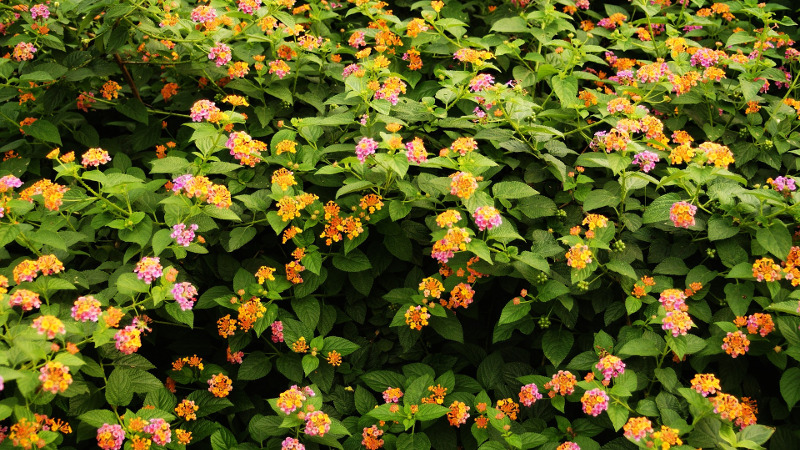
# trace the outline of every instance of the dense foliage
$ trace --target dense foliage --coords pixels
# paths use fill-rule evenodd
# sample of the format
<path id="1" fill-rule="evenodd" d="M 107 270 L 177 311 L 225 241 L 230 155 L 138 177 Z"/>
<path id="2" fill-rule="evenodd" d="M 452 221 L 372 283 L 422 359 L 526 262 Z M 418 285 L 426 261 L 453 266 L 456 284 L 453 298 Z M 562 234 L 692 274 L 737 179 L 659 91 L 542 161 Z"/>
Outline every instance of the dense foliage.
<path id="1" fill-rule="evenodd" d="M 41 2 L 3 2 L 0 44 L 9 52 L 0 62 L 3 159 L 0 165 L 0 448 L 238 448 L 450 449 L 785 448 L 800 448 L 800 246 L 796 246 L 800 196 L 792 174 L 798 170 L 800 111 L 796 12 L 772 1 L 636 0 L 615 4 L 590 0 L 430 1 L 223 0 L 192 4 L 179 0 L 66 0 Z"/>

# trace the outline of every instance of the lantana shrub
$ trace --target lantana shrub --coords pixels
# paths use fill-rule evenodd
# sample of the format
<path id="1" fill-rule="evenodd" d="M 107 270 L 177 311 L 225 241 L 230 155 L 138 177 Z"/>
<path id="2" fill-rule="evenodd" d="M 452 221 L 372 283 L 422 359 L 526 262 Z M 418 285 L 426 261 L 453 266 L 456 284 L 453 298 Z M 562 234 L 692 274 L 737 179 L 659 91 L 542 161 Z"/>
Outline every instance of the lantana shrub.
<path id="1" fill-rule="evenodd" d="M 2 134 L 0 175 L 0 448 L 216 449 L 437 449 L 800 448 L 800 253 L 796 178 L 800 151 L 797 28 L 792 2 L 668 0 L 412 1 L 244 0 L 189 3 L 176 0 L 11 2 L 2 4 L 0 79 Z"/>

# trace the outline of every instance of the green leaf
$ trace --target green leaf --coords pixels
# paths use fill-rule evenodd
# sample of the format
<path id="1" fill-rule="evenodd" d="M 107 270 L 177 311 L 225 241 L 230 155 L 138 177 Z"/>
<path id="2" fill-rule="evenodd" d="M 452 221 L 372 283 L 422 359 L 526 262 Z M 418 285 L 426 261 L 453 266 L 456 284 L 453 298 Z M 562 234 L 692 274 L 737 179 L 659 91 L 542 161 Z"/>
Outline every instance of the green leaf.
<path id="1" fill-rule="evenodd" d="M 359 414 L 365 415 L 374 409 L 378 404 L 373 395 L 371 394 L 365 389 L 359 385 L 355 390 L 354 397 L 355 407 Z"/>
<path id="2" fill-rule="evenodd" d="M 62 145 L 62 143 L 58 129 L 55 125 L 48 121 L 43 119 L 39 119 L 29 125 L 21 127 L 25 134 L 26 134 L 46 142 Z"/>
<path id="3" fill-rule="evenodd" d="M 370 269 L 372 267 L 368 258 L 364 253 L 357 249 L 352 249 L 347 255 L 339 254 L 334 255 L 332 262 L 334 266 L 340 270 L 347 272 L 359 272 Z"/>
<path id="4" fill-rule="evenodd" d="M 772 435 L 776 429 L 762 425 L 755 424 L 753 425 L 749 425 L 741 431 L 737 433 L 737 440 L 742 441 L 748 440 L 753 442 L 758 445 L 764 444 Z"/>
<path id="5" fill-rule="evenodd" d="M 346 184 L 337 191 L 335 198 L 338 198 L 344 195 L 352 192 L 361 191 L 375 186 L 373 182 L 362 180 Z"/>
<path id="6" fill-rule="evenodd" d="M 492 190 L 495 197 L 503 199 L 520 199 L 530 197 L 538 194 L 538 191 L 537 191 L 527 184 L 517 181 L 507 181 L 505 182 L 500 182 L 494 185 Z"/>
<path id="7" fill-rule="evenodd" d="M 93 427 L 98 428 L 105 424 L 116 424 L 118 419 L 116 415 L 111 411 L 107 410 L 92 410 L 82 414 L 77 418 L 81 421 L 84 422 Z"/>
<path id="8" fill-rule="evenodd" d="M 402 388 L 404 385 L 405 377 L 399 373 L 383 370 L 369 372 L 361 376 L 362 381 L 371 389 L 378 392 L 382 392 L 390 387 L 397 388 Z"/>
<path id="9" fill-rule="evenodd" d="M 256 380 L 264 377 L 270 372 L 272 365 L 270 358 L 262 352 L 257 351 L 248 355 L 243 361 L 237 373 L 239 380 Z"/>
<path id="10" fill-rule="evenodd" d="M 112 372 L 107 381 L 105 395 L 106 401 L 110 404 L 116 406 L 127 406 L 132 400 L 134 391 L 133 391 L 131 382 L 126 375 L 126 371 L 115 369 Z"/>
<path id="11" fill-rule="evenodd" d="M 131 99 L 123 104 L 119 104 L 115 105 L 115 109 L 122 114 L 128 117 L 144 124 L 148 124 L 148 112 L 146 106 L 142 102 L 137 99 Z"/>
<path id="12" fill-rule="evenodd" d="M 623 262 L 619 260 L 613 260 L 606 263 L 606 268 L 612 271 L 616 272 L 636 281 L 638 278 L 633 268 L 630 264 Z"/>
<path id="13" fill-rule="evenodd" d="M 159 173 L 166 173 L 173 174 L 180 173 L 182 174 L 188 171 L 191 163 L 184 158 L 172 156 L 169 156 L 161 159 L 154 159 L 151 163 L 152 167 L 150 172 L 154 174 Z"/>
<path id="14" fill-rule="evenodd" d="M 324 343 L 323 348 L 326 353 L 330 351 L 335 351 L 339 352 L 342 356 L 346 356 L 352 353 L 360 348 L 360 346 L 344 338 L 336 336 L 329 336 L 324 339 Z"/>
<path id="15" fill-rule="evenodd" d="M 527 21 L 520 17 L 510 17 L 508 18 L 503 18 L 496 21 L 492 26 L 491 30 L 503 33 L 513 34 L 520 33 L 525 33 L 530 31 L 528 27 Z"/>
<path id="16" fill-rule="evenodd" d="M 210 439 L 210 443 L 213 450 L 228 450 L 232 449 L 237 446 L 238 443 L 235 437 L 231 431 L 224 427 L 220 427 L 211 435 Z"/>
<path id="17" fill-rule="evenodd" d="M 626 423 L 628 418 L 629 412 L 624 406 L 613 403 L 608 406 L 607 413 L 615 430 L 615 431 L 619 431 Z"/>
<path id="18" fill-rule="evenodd" d="M 229 252 L 236 250 L 242 247 L 249 242 L 256 236 L 257 232 L 255 227 L 239 227 L 241 228 L 236 228 L 231 231 L 227 249 L 225 249 Z"/>
<path id="19" fill-rule="evenodd" d="M 562 78 L 557 75 L 551 78 L 550 82 L 555 93 L 561 103 L 562 107 L 567 108 L 577 105 L 578 87 L 578 80 L 573 76 L 569 76 Z"/>
<path id="20" fill-rule="evenodd" d="M 525 303 L 515 304 L 514 300 L 510 300 L 503 309 L 497 325 L 501 325 L 515 322 L 527 316 L 531 308 L 530 303 Z"/>
<path id="21" fill-rule="evenodd" d="M 228 398 L 218 398 L 206 390 L 198 390 L 190 393 L 186 398 L 195 402 L 198 407 L 196 414 L 198 418 L 204 417 L 234 405 Z"/>
<path id="22" fill-rule="evenodd" d="M 766 250 L 781 260 L 786 258 L 792 246 L 792 236 L 787 226 L 776 222 L 767 228 L 762 228 L 757 231 L 756 236 L 757 242 Z"/>
<path id="23" fill-rule="evenodd" d="M 457 342 L 462 343 L 464 342 L 463 337 L 463 331 L 461 323 L 456 316 L 451 315 L 445 318 L 434 316 L 430 317 L 430 325 L 439 335 L 446 339 Z"/>
<path id="24" fill-rule="evenodd" d="M 313 297 L 304 297 L 306 298 L 292 300 L 291 306 L 298 318 L 308 329 L 313 330 L 316 326 L 319 320 L 320 314 L 320 303 Z"/>
<path id="25" fill-rule="evenodd" d="M 423 421 L 428 420 L 432 420 L 441 417 L 445 415 L 449 412 L 449 408 L 436 404 L 420 404 L 417 412 L 414 417 L 418 420 Z"/>
<path id="26" fill-rule="evenodd" d="M 674 193 L 670 193 L 662 196 L 653 201 L 646 209 L 642 217 L 643 223 L 665 222 L 669 220 L 670 210 L 674 203 L 680 201 L 679 195 Z"/>
<path id="27" fill-rule="evenodd" d="M 542 336 L 542 349 L 545 356 L 556 368 L 565 359 L 572 347 L 574 342 L 573 332 L 565 329 L 550 329 Z"/>
<path id="28" fill-rule="evenodd" d="M 583 206 L 584 211 L 590 211 L 605 207 L 612 207 L 618 205 L 620 201 L 620 197 L 604 189 L 599 190 L 594 190 L 588 193 L 584 199 Z"/>
<path id="29" fill-rule="evenodd" d="M 249 421 L 248 430 L 252 439 L 258 442 L 262 442 L 270 437 L 277 436 L 282 436 L 285 434 L 285 430 L 279 429 L 283 419 L 277 416 L 265 416 L 257 414 Z"/>
<path id="30" fill-rule="evenodd" d="M 117 288 L 120 293 L 128 295 L 132 295 L 136 293 L 144 293 L 149 292 L 149 286 L 143 281 L 139 279 L 135 273 L 123 273 L 118 277 L 116 285 Z"/>
<path id="31" fill-rule="evenodd" d="M 307 376 L 319 367 L 320 362 L 318 358 L 309 354 L 305 354 L 302 359 L 302 367 L 305 374 Z"/>
<path id="32" fill-rule="evenodd" d="M 643 338 L 639 338 L 630 341 L 623 345 L 617 353 L 620 356 L 659 356 L 661 352 L 658 347 L 653 341 Z"/>
<path id="33" fill-rule="evenodd" d="M 733 225 L 731 220 L 728 218 L 714 215 L 708 221 L 708 237 L 710 241 L 723 240 L 734 236 L 739 232 L 739 228 Z"/>
<path id="34" fill-rule="evenodd" d="M 800 401 L 800 368 L 792 367 L 784 372 L 782 375 L 779 383 L 781 395 L 787 404 L 788 408 L 792 409 L 797 402 Z"/>

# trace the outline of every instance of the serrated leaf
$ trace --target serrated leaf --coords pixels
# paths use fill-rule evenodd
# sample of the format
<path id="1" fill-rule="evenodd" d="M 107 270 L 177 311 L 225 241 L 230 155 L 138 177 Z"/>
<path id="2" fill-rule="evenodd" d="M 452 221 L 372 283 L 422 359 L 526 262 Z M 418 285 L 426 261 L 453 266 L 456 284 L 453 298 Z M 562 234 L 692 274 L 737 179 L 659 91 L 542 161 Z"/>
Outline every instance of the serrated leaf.
<path id="1" fill-rule="evenodd" d="M 565 359 L 571 349 L 574 342 L 573 332 L 563 329 L 550 329 L 542 336 L 542 349 L 545 356 L 556 368 Z"/>

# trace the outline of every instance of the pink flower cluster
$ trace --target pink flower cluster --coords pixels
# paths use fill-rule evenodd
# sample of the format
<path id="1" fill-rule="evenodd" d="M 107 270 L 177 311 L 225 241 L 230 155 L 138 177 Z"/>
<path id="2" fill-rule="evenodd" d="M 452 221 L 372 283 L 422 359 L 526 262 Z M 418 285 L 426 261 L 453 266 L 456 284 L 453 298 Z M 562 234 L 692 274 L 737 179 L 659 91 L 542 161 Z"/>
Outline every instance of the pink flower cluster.
<path id="1" fill-rule="evenodd" d="M 690 61 L 693 67 L 699 65 L 706 68 L 710 67 L 716 64 L 724 53 L 724 52 L 719 51 L 708 48 L 701 48 L 692 55 Z"/>
<path id="2" fill-rule="evenodd" d="M 608 409 L 609 401 L 609 397 L 606 392 L 598 388 L 585 392 L 581 399 L 584 412 L 595 417 L 604 411 Z"/>
<path id="3" fill-rule="evenodd" d="M 152 441 L 158 445 L 165 445 L 171 442 L 171 436 L 170 425 L 162 418 L 153 418 L 155 419 L 150 419 L 149 424 L 143 427 L 143 431 L 152 435 Z"/>
<path id="4" fill-rule="evenodd" d="M 198 224 L 191 224 L 188 228 L 185 223 L 179 223 L 173 226 L 173 231 L 170 236 L 170 237 L 176 240 L 178 244 L 184 247 L 188 247 L 195 238 L 195 232 L 198 228 Z"/>
<path id="5" fill-rule="evenodd" d="M 481 230 L 490 229 L 500 226 L 502 223 L 502 219 L 497 209 L 492 206 L 482 206 L 477 208 L 473 214 L 473 218 L 480 231 Z"/>
<path id="6" fill-rule="evenodd" d="M 231 61 L 232 55 L 231 48 L 227 45 L 218 41 L 215 46 L 216 47 L 212 47 L 208 55 L 208 59 L 215 60 L 217 67 L 223 66 L 224 65 Z"/>
<path id="7" fill-rule="evenodd" d="M 216 116 L 220 112 L 219 108 L 215 106 L 215 103 L 205 99 L 201 99 L 194 103 L 190 110 L 190 116 L 193 122 L 199 122 L 203 120 L 209 120 L 211 116 Z"/>
<path id="8" fill-rule="evenodd" d="M 262 2 L 261 0 L 238 0 L 237 4 L 239 11 L 252 15 L 261 6 Z"/>
<path id="9" fill-rule="evenodd" d="M 609 354 L 602 357 L 595 367 L 601 372 L 605 380 L 610 380 L 624 373 L 626 365 L 619 357 Z"/>
<path id="10" fill-rule="evenodd" d="M 659 156 L 653 152 L 647 151 L 642 151 L 634 156 L 632 164 L 638 165 L 643 172 L 647 173 L 654 168 L 656 163 L 660 161 Z"/>
<path id="11" fill-rule="evenodd" d="M 209 6 L 201 5 L 193 9 L 190 15 L 193 22 L 198 23 L 208 22 L 213 20 L 217 17 L 217 13 L 215 9 Z"/>
<path id="12" fill-rule="evenodd" d="M 489 74 L 477 74 L 469 83 L 469 89 L 473 92 L 479 92 L 487 89 L 493 86 L 495 81 L 493 76 Z"/>
<path id="13" fill-rule="evenodd" d="M 122 353 L 128 355 L 137 351 L 141 346 L 141 331 L 133 325 L 129 325 L 117 332 L 114 337 L 116 348 Z"/>
<path id="14" fill-rule="evenodd" d="M 542 395 L 540 393 L 536 384 L 533 383 L 522 386 L 519 396 L 520 401 L 524 406 L 528 407 L 535 403 L 538 400 L 542 399 Z"/>
<path id="15" fill-rule="evenodd" d="M 50 10 L 46 4 L 37 4 L 30 8 L 30 11 L 32 19 L 36 19 L 40 17 L 43 19 L 49 18 L 50 14 Z"/>
<path id="16" fill-rule="evenodd" d="M 670 211 L 670 219 L 676 227 L 688 228 L 695 225 L 695 221 L 694 217 L 698 208 L 696 206 L 684 201 L 680 201 L 673 204 Z"/>
<path id="17" fill-rule="evenodd" d="M 270 326 L 272 335 L 271 340 L 276 343 L 284 342 L 283 325 L 281 321 L 274 321 Z"/>
<path id="18" fill-rule="evenodd" d="M 177 301 L 180 306 L 181 310 L 186 311 L 192 309 L 197 299 L 195 297 L 198 292 L 195 286 L 188 282 L 181 282 L 174 285 L 171 291 L 173 298 Z"/>
<path id="19" fill-rule="evenodd" d="M 77 321 L 84 322 L 88 321 L 97 322 L 101 311 L 101 303 L 89 294 L 88 296 L 81 296 L 75 301 L 71 310 L 71 316 Z"/>
<path id="20" fill-rule="evenodd" d="M 7 175 L 0 178 L 0 193 L 6 192 L 11 189 L 21 187 L 22 183 L 20 179 L 12 175 Z"/>
<path id="21" fill-rule="evenodd" d="M 356 146 L 355 151 L 357 157 L 361 163 L 365 163 L 368 156 L 375 153 L 375 151 L 378 147 L 378 143 L 374 140 L 363 136 Z"/>
<path id="22" fill-rule="evenodd" d="M 305 450 L 305 446 L 297 439 L 291 437 L 287 437 L 281 444 L 281 450 Z"/>
<path id="23" fill-rule="evenodd" d="M 160 264 L 160 259 L 157 257 L 143 257 L 136 265 L 134 271 L 137 275 L 139 279 L 144 280 L 145 283 L 150 284 L 156 279 L 162 276 L 163 272 L 163 268 Z"/>
<path id="24" fill-rule="evenodd" d="M 125 436 L 125 432 L 121 425 L 116 424 L 112 425 L 106 423 L 97 430 L 97 439 L 99 447 L 104 450 L 121 450 Z"/>

